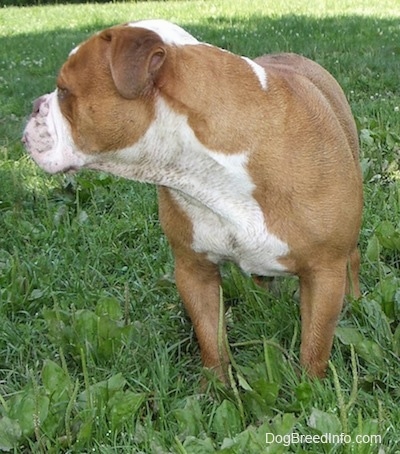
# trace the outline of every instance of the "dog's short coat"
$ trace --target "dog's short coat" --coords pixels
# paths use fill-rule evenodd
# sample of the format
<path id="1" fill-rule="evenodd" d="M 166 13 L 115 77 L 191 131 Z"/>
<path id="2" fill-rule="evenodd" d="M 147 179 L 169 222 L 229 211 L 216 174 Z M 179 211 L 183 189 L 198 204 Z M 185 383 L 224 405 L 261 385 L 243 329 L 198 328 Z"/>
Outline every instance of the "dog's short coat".
<path id="1" fill-rule="evenodd" d="M 218 331 L 220 284 L 219 264 L 226 260 L 236 262 L 246 273 L 264 276 L 294 274 L 300 277 L 302 331 L 301 342 L 301 362 L 311 376 L 324 376 L 335 328 L 346 290 L 360 296 L 358 279 L 359 259 L 357 244 L 362 208 L 362 183 L 358 154 L 358 138 L 354 121 L 343 92 L 331 75 L 316 63 L 295 54 L 266 55 L 252 60 L 200 42 L 178 26 L 162 20 L 151 20 L 117 26 L 100 32 L 73 50 L 60 72 L 55 91 L 38 99 L 24 133 L 24 142 L 33 159 L 44 169 L 52 173 L 85 167 L 110 172 L 121 177 L 158 184 L 160 221 L 173 250 L 176 264 L 176 284 L 193 323 L 200 346 L 204 366 L 214 369 L 223 380 L 226 376 L 227 352 L 218 350 Z M 351 271 L 346 280 L 347 265 Z"/>

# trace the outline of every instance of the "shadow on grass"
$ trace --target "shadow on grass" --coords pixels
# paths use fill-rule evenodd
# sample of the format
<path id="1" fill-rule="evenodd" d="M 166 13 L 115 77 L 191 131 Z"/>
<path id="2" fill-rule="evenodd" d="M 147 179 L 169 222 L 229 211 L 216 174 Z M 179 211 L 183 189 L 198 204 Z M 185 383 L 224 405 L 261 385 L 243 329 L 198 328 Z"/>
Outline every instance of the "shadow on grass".
<path id="1" fill-rule="evenodd" d="M 317 61 L 332 72 L 346 90 L 358 90 L 365 91 L 366 95 L 382 90 L 398 93 L 398 59 L 400 52 L 400 26 L 398 20 L 380 19 L 362 16 L 344 16 L 325 18 L 319 18 L 291 15 L 279 17 L 265 17 L 256 15 L 245 19 L 241 18 L 211 17 L 195 25 L 179 24 L 201 39 L 239 54 L 254 57 L 266 53 L 287 51 L 299 53 Z M 42 93 L 53 89 L 55 78 L 59 68 L 73 47 L 96 31 L 115 24 L 97 21 L 82 28 L 66 29 L 61 27 L 54 31 L 30 34 L 21 34 L 0 38 L 0 46 L 3 55 L 0 69 L 5 88 L 1 97 L 3 108 L 5 103 L 6 115 L 12 113 L 20 117 L 26 110 L 32 99 Z M 12 109 L 6 108 L 11 105 Z"/>
<path id="2" fill-rule="evenodd" d="M 344 16 L 321 18 L 291 15 L 276 17 L 254 15 L 247 18 L 208 17 L 195 24 L 179 24 L 201 40 L 217 45 L 238 54 L 254 57 L 266 53 L 285 52 L 289 51 L 299 53 L 317 61 L 329 70 L 338 80 L 349 97 L 354 110 L 370 97 L 380 93 L 390 98 L 399 95 L 398 72 L 398 58 L 400 51 L 400 26 L 397 19 L 380 19 L 362 16 Z M 17 34 L 0 38 L 2 57 L 0 64 L 0 147 L 6 147 L 9 158 L 18 160 L 24 153 L 19 141 L 26 118 L 30 113 L 32 101 L 41 94 L 54 90 L 56 74 L 72 48 L 95 32 L 115 24 L 88 18 L 88 24 L 80 28 L 60 28 L 39 33 Z M 4 190 L 0 181 L 0 193 L 5 194 L 10 191 Z"/>
<path id="3" fill-rule="evenodd" d="M 296 52 L 318 61 L 336 77 L 349 97 L 356 115 L 358 107 L 377 93 L 381 93 L 390 98 L 399 96 L 398 67 L 400 48 L 400 26 L 397 19 L 392 20 L 361 16 L 345 16 L 324 18 L 290 15 L 275 17 L 253 15 L 247 18 L 212 17 L 200 20 L 197 24 L 179 24 L 201 40 L 224 48 L 238 54 L 253 57 L 266 53 L 285 52 Z M 54 89 L 57 73 L 71 49 L 97 31 L 115 24 L 92 18 L 84 28 L 60 28 L 39 33 L 21 34 L 0 37 L 2 56 L 0 63 L 0 83 L 2 87 L 0 94 L 0 147 L 6 147 L 9 159 L 19 159 L 24 153 L 20 140 L 25 121 L 30 114 L 32 102 L 35 98 Z M 7 199 L 8 190 L 4 187 L 3 198 Z M 5 200 L 6 205 L 13 204 L 11 200 Z M 13 184 L 18 184 L 19 178 L 13 180 Z"/>
<path id="4" fill-rule="evenodd" d="M 14 6 L 18 7 L 27 6 L 33 6 L 56 5 L 65 4 L 65 5 L 69 4 L 92 3 L 109 3 L 109 0 L 87 0 L 85 3 L 81 0 L 2 0 L 2 6 Z M 148 0 L 141 0 L 146 1 Z"/>

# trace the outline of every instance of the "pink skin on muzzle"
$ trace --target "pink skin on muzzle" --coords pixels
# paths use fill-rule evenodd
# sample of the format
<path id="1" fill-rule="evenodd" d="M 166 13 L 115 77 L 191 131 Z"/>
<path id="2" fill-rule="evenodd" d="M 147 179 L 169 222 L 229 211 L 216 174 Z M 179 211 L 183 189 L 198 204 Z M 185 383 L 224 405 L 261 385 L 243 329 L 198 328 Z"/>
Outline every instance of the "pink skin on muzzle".
<path id="1" fill-rule="evenodd" d="M 28 152 L 35 158 L 35 154 L 39 154 L 51 150 L 54 146 L 54 140 L 52 140 L 49 130 L 46 124 L 46 120 L 49 110 L 49 106 L 47 101 L 49 95 L 44 95 L 34 101 L 32 113 L 25 129 L 22 141 L 26 147 Z"/>
<path id="2" fill-rule="evenodd" d="M 40 97 L 34 101 L 32 113 L 25 128 L 22 140 L 28 152 L 37 164 L 44 170 L 50 173 L 64 172 L 81 168 L 85 163 L 84 155 L 78 151 L 71 137 L 70 128 L 68 123 L 61 113 L 58 103 L 56 90 L 54 92 Z"/>

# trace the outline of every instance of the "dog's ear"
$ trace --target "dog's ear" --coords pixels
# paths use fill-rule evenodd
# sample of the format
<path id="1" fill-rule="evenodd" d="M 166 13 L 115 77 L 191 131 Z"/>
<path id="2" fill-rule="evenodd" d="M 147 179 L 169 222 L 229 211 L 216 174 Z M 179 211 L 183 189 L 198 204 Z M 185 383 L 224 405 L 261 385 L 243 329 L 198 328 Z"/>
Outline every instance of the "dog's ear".
<path id="1" fill-rule="evenodd" d="M 113 80 L 118 91 L 124 98 L 131 99 L 147 93 L 154 87 L 156 77 L 165 60 L 167 54 L 165 46 L 160 37 L 154 32 L 140 28 L 125 26 L 120 26 L 105 30 L 100 34 L 100 38 L 109 42 L 109 63 Z"/>

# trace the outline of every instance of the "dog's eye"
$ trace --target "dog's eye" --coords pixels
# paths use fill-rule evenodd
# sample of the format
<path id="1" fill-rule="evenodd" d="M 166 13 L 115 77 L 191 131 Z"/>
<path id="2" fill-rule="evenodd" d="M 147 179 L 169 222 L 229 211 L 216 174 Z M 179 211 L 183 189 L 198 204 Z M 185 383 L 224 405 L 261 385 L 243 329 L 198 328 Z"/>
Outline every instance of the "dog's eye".
<path id="1" fill-rule="evenodd" d="M 61 101 L 65 100 L 67 96 L 68 96 L 70 92 L 69 91 L 67 88 L 62 87 L 58 86 L 60 87 L 57 87 L 57 96 L 59 101 Z"/>

